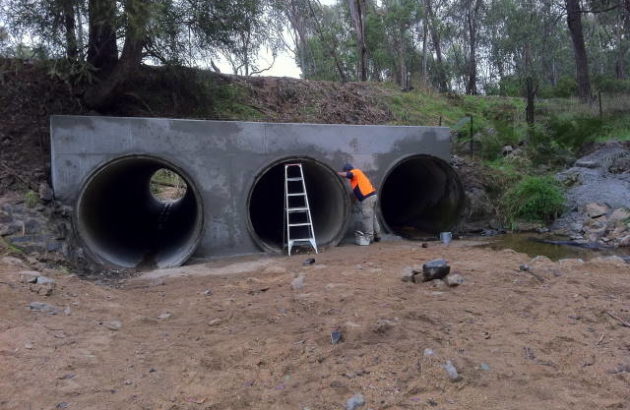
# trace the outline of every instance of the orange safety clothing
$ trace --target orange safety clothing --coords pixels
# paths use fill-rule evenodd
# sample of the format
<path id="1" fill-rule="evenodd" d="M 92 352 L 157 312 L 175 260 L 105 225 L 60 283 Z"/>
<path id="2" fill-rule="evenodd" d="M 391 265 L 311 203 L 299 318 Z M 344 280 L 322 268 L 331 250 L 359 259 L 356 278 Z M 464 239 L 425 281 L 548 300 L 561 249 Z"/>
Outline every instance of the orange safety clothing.
<path id="1" fill-rule="evenodd" d="M 375 189 L 366 175 L 359 169 L 354 168 L 346 172 L 346 178 L 350 179 L 350 184 L 352 189 L 358 200 L 362 201 L 366 198 L 376 194 L 376 190 Z"/>

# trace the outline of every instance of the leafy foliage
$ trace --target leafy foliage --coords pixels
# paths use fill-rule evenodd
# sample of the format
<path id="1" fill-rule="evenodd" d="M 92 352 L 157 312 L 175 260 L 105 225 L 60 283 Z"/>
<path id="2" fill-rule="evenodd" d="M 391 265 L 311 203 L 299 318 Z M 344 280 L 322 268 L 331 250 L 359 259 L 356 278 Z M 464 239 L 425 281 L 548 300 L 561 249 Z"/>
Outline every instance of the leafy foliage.
<path id="1" fill-rule="evenodd" d="M 537 222 L 537 221 L 548 222 L 552 220 L 563 211 L 565 202 L 563 193 L 557 181 L 550 177 L 541 177 L 532 176 L 524 178 L 507 191 L 501 200 L 502 204 L 503 214 L 506 220 L 511 223 L 518 219 Z"/>

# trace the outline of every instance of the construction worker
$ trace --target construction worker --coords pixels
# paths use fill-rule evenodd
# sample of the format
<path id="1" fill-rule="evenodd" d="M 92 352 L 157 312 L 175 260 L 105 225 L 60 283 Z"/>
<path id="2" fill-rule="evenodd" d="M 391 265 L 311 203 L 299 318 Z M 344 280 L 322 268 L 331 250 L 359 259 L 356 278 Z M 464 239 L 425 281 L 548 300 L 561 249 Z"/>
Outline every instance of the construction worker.
<path id="1" fill-rule="evenodd" d="M 379 242 L 381 233 L 380 226 L 378 222 L 376 214 L 377 194 L 376 190 L 366 175 L 360 169 L 354 168 L 352 164 L 346 163 L 343 167 L 343 172 L 338 172 L 339 175 L 349 179 L 351 188 L 356 197 L 359 202 L 362 218 L 362 227 L 364 235 L 371 241 Z"/>

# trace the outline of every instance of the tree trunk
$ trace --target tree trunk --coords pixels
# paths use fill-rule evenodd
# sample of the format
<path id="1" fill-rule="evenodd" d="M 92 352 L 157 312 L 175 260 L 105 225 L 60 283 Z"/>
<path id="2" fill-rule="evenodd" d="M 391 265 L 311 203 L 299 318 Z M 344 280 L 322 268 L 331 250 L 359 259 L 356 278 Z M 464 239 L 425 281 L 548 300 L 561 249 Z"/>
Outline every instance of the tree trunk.
<path id="1" fill-rule="evenodd" d="M 68 59 L 75 60 L 78 56 L 78 52 L 76 32 L 75 13 L 72 0 L 63 0 L 62 4 L 64 23 L 65 30 L 66 48 L 66 54 Z"/>
<path id="2" fill-rule="evenodd" d="M 424 82 L 428 84 L 427 71 L 428 58 L 427 54 L 428 32 L 428 19 L 425 18 L 425 21 L 423 25 L 422 49 L 422 77 Z"/>
<path id="3" fill-rule="evenodd" d="M 470 95 L 475 95 L 478 93 L 476 84 L 477 78 L 476 49 L 477 27 L 479 10 L 482 5 L 482 0 L 476 0 L 473 9 L 468 11 L 468 23 L 470 44 L 469 61 L 469 76 L 466 93 Z"/>
<path id="4" fill-rule="evenodd" d="M 332 57 L 341 80 L 343 83 L 347 82 L 347 77 L 344 72 L 339 59 L 336 51 L 337 47 L 337 43 L 333 35 L 331 47 L 328 47 L 329 55 Z M 310 0 L 306 0 L 307 2 L 317 30 L 319 34 L 322 44 L 327 44 L 322 31 L 321 26 L 314 11 Z"/>
<path id="5" fill-rule="evenodd" d="M 361 81 L 367 81 L 367 50 L 365 42 L 365 22 L 366 4 L 365 0 L 348 0 L 348 3 L 353 24 L 357 43 L 357 78 Z"/>
<path id="6" fill-rule="evenodd" d="M 147 39 L 147 24 L 150 18 L 148 7 L 148 0 L 127 0 L 125 4 L 125 12 L 127 19 L 125 41 L 120 59 L 117 62 L 108 76 L 104 78 L 86 91 L 84 95 L 84 101 L 89 107 L 97 109 L 106 107 L 110 105 L 117 93 L 119 87 L 128 79 L 130 74 L 139 69 L 143 56 L 142 52 Z"/>
<path id="7" fill-rule="evenodd" d="M 87 58 L 88 62 L 98 69 L 102 74 L 107 75 L 114 67 L 118 59 L 118 51 L 116 41 L 115 16 L 116 18 L 116 2 L 108 0 L 89 0 L 89 33 L 88 54 Z"/>
<path id="8" fill-rule="evenodd" d="M 535 119 L 535 97 L 537 90 L 535 86 L 534 79 L 532 71 L 533 69 L 531 59 L 531 53 L 530 44 L 526 44 L 524 48 L 525 76 L 525 96 L 527 105 L 526 106 L 526 122 L 531 126 L 533 126 Z"/>
<path id="9" fill-rule="evenodd" d="M 445 70 L 444 71 L 442 54 L 441 50 L 439 33 L 437 28 L 437 24 L 432 8 L 431 0 L 426 0 L 427 10 L 430 22 L 430 30 L 432 41 L 436 55 L 437 62 L 438 78 L 438 84 L 440 92 L 448 92 L 448 87 Z"/>
<path id="10" fill-rule="evenodd" d="M 627 78 L 625 61 L 628 48 L 628 38 L 630 31 L 630 0 L 625 0 L 625 7 L 621 9 L 620 18 L 620 26 L 618 34 L 618 49 L 616 67 L 615 65 L 616 73 L 616 77 L 619 79 L 623 79 Z"/>
<path id="11" fill-rule="evenodd" d="M 591 90 L 588 67 L 588 62 L 583 33 L 581 19 L 581 13 L 579 0 L 566 0 L 567 20 L 574 48 L 577 76 L 578 92 L 581 100 L 586 101 L 590 98 Z"/>

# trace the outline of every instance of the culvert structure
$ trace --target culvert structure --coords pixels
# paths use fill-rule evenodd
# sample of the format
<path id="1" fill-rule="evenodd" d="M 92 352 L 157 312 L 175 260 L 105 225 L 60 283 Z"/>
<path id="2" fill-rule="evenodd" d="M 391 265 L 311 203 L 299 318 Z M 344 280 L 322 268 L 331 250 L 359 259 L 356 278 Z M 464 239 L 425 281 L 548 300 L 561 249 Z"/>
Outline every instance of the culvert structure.
<path id="1" fill-rule="evenodd" d="M 357 228 L 358 210 L 346 180 L 335 173 L 347 162 L 365 171 L 378 189 L 383 223 L 390 231 L 403 235 L 411 228 L 431 233 L 446 229 L 457 222 L 463 202 L 463 192 L 457 175 L 450 165 L 450 129 L 442 127 L 264 123 L 194 120 L 82 116 L 52 116 L 51 121 L 51 165 L 52 183 L 56 200 L 73 208 L 74 220 L 73 227 L 86 254 L 104 265 L 127 267 L 150 266 L 162 267 L 179 266 L 191 256 L 206 258 L 281 251 L 283 247 L 283 183 L 285 163 L 302 162 L 317 241 L 324 247 L 335 246 Z M 150 193 L 150 179 L 161 168 L 180 176 L 187 188 L 182 198 L 164 203 Z"/>

